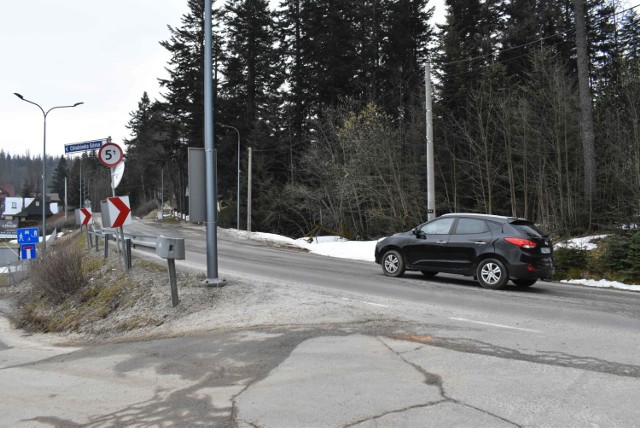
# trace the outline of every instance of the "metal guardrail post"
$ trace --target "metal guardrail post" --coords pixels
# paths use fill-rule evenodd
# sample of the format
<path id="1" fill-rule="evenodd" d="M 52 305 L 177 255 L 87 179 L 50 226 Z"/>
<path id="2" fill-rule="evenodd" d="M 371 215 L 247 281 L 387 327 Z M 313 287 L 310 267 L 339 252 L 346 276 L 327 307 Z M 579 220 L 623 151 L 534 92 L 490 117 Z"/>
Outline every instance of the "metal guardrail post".
<path id="1" fill-rule="evenodd" d="M 104 258 L 108 258 L 109 247 L 110 233 L 105 233 L 104 235 L 105 239 L 104 252 Z"/>
<path id="2" fill-rule="evenodd" d="M 95 246 L 96 252 L 99 252 L 99 235 L 94 230 L 95 238 Z"/>
<path id="3" fill-rule="evenodd" d="M 179 302 L 178 295 L 176 275 L 175 259 L 171 258 L 167 259 L 168 263 L 168 267 L 170 279 L 170 283 L 172 302 L 173 307 L 177 306 Z"/>
<path id="4" fill-rule="evenodd" d="M 132 266 L 132 242 L 131 238 L 127 238 L 126 240 L 125 238 L 125 254 L 126 258 L 127 272 Z"/>
<path id="5" fill-rule="evenodd" d="M 173 307 L 175 307 L 179 304 L 176 276 L 175 259 L 184 260 L 185 258 L 184 238 L 171 238 L 162 236 L 158 236 L 156 243 L 156 254 L 162 258 L 167 258 L 170 281 L 172 300 Z"/>

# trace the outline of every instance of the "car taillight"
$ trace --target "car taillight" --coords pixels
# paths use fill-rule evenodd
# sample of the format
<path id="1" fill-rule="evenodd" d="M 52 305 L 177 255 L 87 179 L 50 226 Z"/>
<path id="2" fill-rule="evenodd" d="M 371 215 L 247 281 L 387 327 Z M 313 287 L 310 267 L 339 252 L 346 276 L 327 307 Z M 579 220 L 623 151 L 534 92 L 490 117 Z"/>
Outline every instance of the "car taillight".
<path id="1" fill-rule="evenodd" d="M 520 238 L 504 238 L 505 240 L 506 241 L 519 247 L 521 247 L 527 249 L 532 249 L 536 247 L 538 245 L 533 241 L 529 240 Z"/>

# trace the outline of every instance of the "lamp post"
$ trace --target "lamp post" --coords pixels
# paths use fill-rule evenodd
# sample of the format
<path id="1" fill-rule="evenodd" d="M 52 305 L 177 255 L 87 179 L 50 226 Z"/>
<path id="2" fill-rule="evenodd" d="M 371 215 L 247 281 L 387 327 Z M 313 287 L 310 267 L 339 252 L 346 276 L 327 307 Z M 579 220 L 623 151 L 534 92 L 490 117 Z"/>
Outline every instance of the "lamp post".
<path id="1" fill-rule="evenodd" d="M 46 111 L 38 104 L 32 101 L 25 99 L 20 93 L 14 93 L 18 98 L 39 108 L 43 115 L 43 138 L 42 181 L 42 224 L 43 246 L 43 252 L 46 252 L 46 122 L 47 116 L 53 109 L 72 108 L 84 103 L 82 102 L 78 102 L 72 105 L 58 106 L 53 107 Z"/>
<path id="2" fill-rule="evenodd" d="M 240 230 L 240 177 L 241 173 L 240 162 L 240 134 L 237 128 L 231 126 L 218 123 L 218 125 L 235 130 L 237 134 L 237 230 Z"/>

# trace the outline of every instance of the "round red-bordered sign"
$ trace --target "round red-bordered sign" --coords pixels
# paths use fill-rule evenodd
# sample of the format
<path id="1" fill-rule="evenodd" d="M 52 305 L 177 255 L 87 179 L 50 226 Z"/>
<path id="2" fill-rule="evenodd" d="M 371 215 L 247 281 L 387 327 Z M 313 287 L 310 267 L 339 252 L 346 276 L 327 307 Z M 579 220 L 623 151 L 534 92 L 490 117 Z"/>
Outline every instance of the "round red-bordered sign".
<path id="1" fill-rule="evenodd" d="M 121 148 L 117 144 L 113 143 L 107 143 L 102 145 L 98 153 L 98 158 L 101 163 L 107 167 L 115 167 L 122 161 L 123 157 L 123 153 Z"/>

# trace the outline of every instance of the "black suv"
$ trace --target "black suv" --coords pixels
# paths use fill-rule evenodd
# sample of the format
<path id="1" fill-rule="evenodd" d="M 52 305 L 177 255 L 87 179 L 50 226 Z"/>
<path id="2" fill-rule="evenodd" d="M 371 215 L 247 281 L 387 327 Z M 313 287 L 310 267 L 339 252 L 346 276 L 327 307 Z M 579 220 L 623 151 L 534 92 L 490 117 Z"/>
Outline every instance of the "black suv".
<path id="1" fill-rule="evenodd" d="M 554 275 L 552 241 L 545 235 L 530 221 L 524 219 L 491 215 L 454 213 L 447 214 L 423 224 L 408 232 L 399 233 L 379 240 L 375 250 L 375 262 L 381 265 L 385 275 L 395 277 L 403 275 L 406 270 L 420 271 L 427 277 L 431 277 L 441 272 L 473 276 L 484 288 L 497 289 L 505 287 L 510 278 L 516 286 L 529 287 L 539 279 L 549 279 Z"/>

